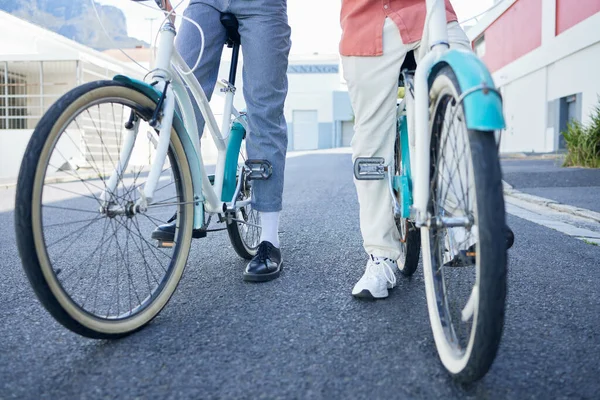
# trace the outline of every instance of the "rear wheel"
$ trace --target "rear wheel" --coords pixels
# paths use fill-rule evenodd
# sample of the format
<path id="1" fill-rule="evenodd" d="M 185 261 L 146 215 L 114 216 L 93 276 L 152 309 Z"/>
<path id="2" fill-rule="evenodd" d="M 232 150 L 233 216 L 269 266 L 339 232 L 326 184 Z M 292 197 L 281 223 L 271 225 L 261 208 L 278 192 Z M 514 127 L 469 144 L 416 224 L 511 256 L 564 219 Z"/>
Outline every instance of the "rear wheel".
<path id="1" fill-rule="evenodd" d="M 233 247 L 237 254 L 242 258 L 250 260 L 255 256 L 260 242 L 261 231 L 260 224 L 260 213 L 252 208 L 252 204 L 249 203 L 244 206 L 239 208 L 232 217 L 231 222 L 227 224 L 227 230 Z M 237 199 L 238 202 L 246 202 L 252 199 L 252 182 L 246 178 L 246 174 L 242 170 L 241 175 L 239 172 L 237 179 L 239 184 L 239 179 L 242 179 L 241 189 Z M 240 154 L 239 165 L 243 165 L 246 159 L 243 150 Z"/>
<path id="2" fill-rule="evenodd" d="M 466 127 L 463 107 L 459 100 L 461 92 L 451 67 L 444 67 L 432 76 L 430 91 L 433 107 L 431 118 L 431 171 L 429 212 L 432 217 L 432 228 L 422 228 L 423 261 L 429 314 L 436 345 L 442 363 L 456 379 L 467 382 L 477 380 L 486 374 L 494 359 L 502 336 L 506 290 L 506 267 L 505 212 L 498 155 L 493 133 L 470 130 Z M 450 219 L 468 221 L 465 227 L 448 227 L 434 222 Z"/>
<path id="3" fill-rule="evenodd" d="M 159 134 L 149 124 L 156 103 L 142 93 L 115 81 L 101 81 L 87 84 L 72 90 L 56 102 L 42 119 L 34 132 L 22 164 L 17 187 L 15 221 L 17 242 L 24 269 L 34 290 L 44 307 L 63 325 L 76 333 L 93 338 L 115 338 L 129 334 L 141 328 L 155 317 L 166 304 L 174 292 L 182 275 L 190 248 L 193 218 L 193 198 L 191 177 L 184 149 L 174 129 L 153 201 L 146 212 L 133 211 L 145 183 Z M 156 226 L 166 222 L 175 213 L 178 223 L 173 245 L 168 248 L 157 248 L 149 236 Z M 130 154 L 122 153 L 127 135 L 126 124 L 131 117 L 140 123 Z M 118 178 L 115 190 L 108 189 L 108 180 L 119 163 L 129 166 Z"/>

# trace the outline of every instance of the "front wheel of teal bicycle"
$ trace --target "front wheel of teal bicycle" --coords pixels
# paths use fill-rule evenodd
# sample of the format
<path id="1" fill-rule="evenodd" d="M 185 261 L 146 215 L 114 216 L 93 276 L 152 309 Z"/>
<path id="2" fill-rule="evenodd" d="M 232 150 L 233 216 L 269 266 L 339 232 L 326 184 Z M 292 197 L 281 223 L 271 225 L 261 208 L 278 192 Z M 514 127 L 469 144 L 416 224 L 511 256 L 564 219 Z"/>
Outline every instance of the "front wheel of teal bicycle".
<path id="1" fill-rule="evenodd" d="M 430 198 L 428 208 L 432 223 L 421 231 L 425 282 L 431 326 L 439 356 L 446 369 L 459 381 L 472 382 L 484 376 L 491 366 L 498 350 L 503 330 L 506 290 L 507 255 L 505 233 L 505 211 L 498 154 L 493 132 L 468 130 L 465 120 L 465 110 L 460 100 L 461 91 L 452 68 L 445 66 L 433 74 L 430 80 L 430 96 L 432 104 L 431 122 Z M 477 111 L 485 114 L 484 109 Z"/>
<path id="2" fill-rule="evenodd" d="M 39 300 L 57 321 L 74 332 L 87 337 L 108 339 L 121 337 L 141 329 L 161 311 L 175 291 L 185 267 L 191 243 L 193 218 L 193 196 L 191 175 L 185 151 L 175 126 L 172 130 L 167 156 L 163 165 L 152 201 L 146 211 L 136 207 L 149 174 L 159 136 L 148 122 L 152 119 L 157 100 L 126 85 L 113 81 L 99 81 L 80 86 L 61 97 L 40 121 L 27 148 L 18 179 L 15 218 L 17 244 L 25 272 Z M 156 226 L 166 223 L 174 214 L 177 220 L 175 239 L 170 247 L 159 247 L 150 237 Z M 113 173 L 119 166 L 123 167 L 120 174 Z"/>

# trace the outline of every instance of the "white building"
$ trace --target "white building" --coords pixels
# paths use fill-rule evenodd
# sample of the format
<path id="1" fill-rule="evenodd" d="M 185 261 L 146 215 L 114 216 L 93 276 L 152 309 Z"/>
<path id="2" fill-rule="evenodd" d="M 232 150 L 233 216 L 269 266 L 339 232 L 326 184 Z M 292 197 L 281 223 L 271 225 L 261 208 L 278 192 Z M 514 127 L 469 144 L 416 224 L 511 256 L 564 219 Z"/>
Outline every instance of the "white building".
<path id="1" fill-rule="evenodd" d="M 143 77 L 143 70 L 126 65 L 106 55 L 4 12 L 0 12 L 0 179 L 13 180 L 17 177 L 22 157 L 33 130 L 46 110 L 64 93 L 80 84 L 91 81 L 111 78 L 117 74 L 124 74 L 139 78 Z"/>
<path id="2" fill-rule="evenodd" d="M 467 32 L 475 49 L 491 71 L 496 84 L 501 89 L 504 99 L 504 111 L 508 128 L 502 133 L 501 152 L 551 152 L 565 148 L 561 133 L 566 127 L 567 121 L 575 119 L 587 124 L 593 107 L 599 104 L 600 76 L 598 69 L 600 62 L 600 0 L 503 0 L 476 25 Z"/>
<path id="3" fill-rule="evenodd" d="M 288 126 L 288 150 L 309 150 L 348 146 L 353 132 L 353 115 L 346 88 L 341 77 L 340 60 L 338 54 L 316 54 L 304 55 L 292 54 L 289 59 L 288 74 L 288 94 L 285 104 L 284 112 Z M 236 107 L 240 109 L 244 108 L 242 72 L 243 57 L 240 58 L 236 83 L 237 91 L 235 103 Z M 230 50 L 225 49 L 219 73 L 219 79 L 226 79 L 229 73 L 230 57 Z M 219 96 L 217 89 L 213 97 L 214 102 Z M 218 107 L 212 106 L 218 111 Z"/>
<path id="4" fill-rule="evenodd" d="M 128 59 L 117 50 L 99 52 L 6 13 L 0 11 L 0 180 L 16 180 L 22 157 L 33 130 L 44 113 L 60 96 L 80 84 L 101 79 L 110 79 L 119 73 L 142 79 L 146 72 Z M 349 145 L 353 130 L 352 123 L 353 115 L 346 90 L 342 82 L 338 55 L 291 55 L 288 69 L 289 91 L 285 106 L 285 116 L 288 123 L 289 150 L 307 150 L 345 146 Z M 146 68 L 152 65 L 151 49 L 125 49 L 127 53 Z M 243 57 L 239 57 L 236 103 L 237 109 L 244 109 L 242 74 Z M 202 142 L 203 154 L 207 162 L 214 161 L 216 154 L 210 135 L 204 134 Z M 224 102 L 217 85 L 211 104 L 216 117 L 220 122 Z M 231 53 L 230 49 L 224 49 L 218 80 L 228 78 Z"/>

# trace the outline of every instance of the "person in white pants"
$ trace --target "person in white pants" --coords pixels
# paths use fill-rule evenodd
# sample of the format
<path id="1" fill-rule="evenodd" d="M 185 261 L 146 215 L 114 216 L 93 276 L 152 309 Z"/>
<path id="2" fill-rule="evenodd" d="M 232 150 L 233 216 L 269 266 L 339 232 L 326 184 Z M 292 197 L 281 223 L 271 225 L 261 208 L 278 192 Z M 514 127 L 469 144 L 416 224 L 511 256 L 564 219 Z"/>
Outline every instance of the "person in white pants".
<path id="1" fill-rule="evenodd" d="M 353 161 L 359 157 L 383 157 L 387 165 L 393 160 L 396 128 L 396 106 L 400 69 L 408 51 L 419 49 L 426 13 L 425 0 L 342 0 L 341 20 L 343 33 L 340 48 L 344 74 L 355 116 L 354 135 L 351 143 Z M 360 208 L 360 224 L 364 248 L 369 257 L 364 274 L 354 287 L 352 293 L 355 297 L 372 299 L 385 298 L 396 283 L 395 272 L 400 254 L 400 237 L 394 220 L 392 202 L 386 180 L 355 180 Z M 446 8 L 450 46 L 471 49 L 470 42 L 458 23 L 450 2 L 446 0 Z"/>

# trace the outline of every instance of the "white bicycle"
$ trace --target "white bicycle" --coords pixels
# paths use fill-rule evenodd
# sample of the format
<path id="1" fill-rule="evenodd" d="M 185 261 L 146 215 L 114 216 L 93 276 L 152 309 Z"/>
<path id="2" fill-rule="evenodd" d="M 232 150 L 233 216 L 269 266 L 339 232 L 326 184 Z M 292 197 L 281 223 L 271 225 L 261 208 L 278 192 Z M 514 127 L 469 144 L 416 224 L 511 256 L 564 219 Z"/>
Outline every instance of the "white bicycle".
<path id="1" fill-rule="evenodd" d="M 394 162 L 386 166 L 383 158 L 358 158 L 354 166 L 355 178 L 363 179 L 388 179 L 403 250 L 401 273 L 410 276 L 416 271 L 421 248 L 430 321 L 439 357 L 448 371 L 460 381 L 473 381 L 485 375 L 494 360 L 502 335 L 506 294 L 507 248 L 512 245 L 512 232 L 506 230 L 505 211 L 500 168 L 495 132 L 503 128 L 502 100 L 486 67 L 473 53 L 449 48 L 444 2 L 440 0 L 426 0 L 428 13 L 421 48 L 424 53 L 417 66 L 411 53 L 402 68 L 400 97 Z"/>
<path id="2" fill-rule="evenodd" d="M 233 48 L 229 81 L 222 81 L 225 104 L 220 130 L 200 85 L 192 73 L 199 63 L 191 70 L 174 47 L 176 32 L 168 2 L 155 0 L 167 16 L 159 34 L 156 67 L 145 82 L 118 75 L 113 80 L 92 82 L 76 88 L 61 97 L 46 113 L 35 130 L 26 151 L 18 180 L 15 217 L 17 242 L 24 269 L 41 303 L 63 325 L 76 333 L 93 338 L 116 338 L 135 332 L 153 319 L 167 303 L 176 289 L 186 265 L 192 238 L 205 236 L 208 232 L 227 229 L 234 249 L 242 257 L 249 259 L 256 253 L 260 237 L 259 215 L 251 206 L 253 179 L 269 179 L 271 171 L 269 162 L 245 160 L 244 141 L 247 125 L 244 115 L 233 107 L 235 77 L 240 41 L 235 17 L 227 13 L 220 18 L 228 33 L 227 46 Z M 200 109 L 218 152 L 214 174 L 208 175 L 202 158 L 194 102 Z M 153 240 L 154 228 L 176 219 L 176 229 L 172 240 Z"/>

